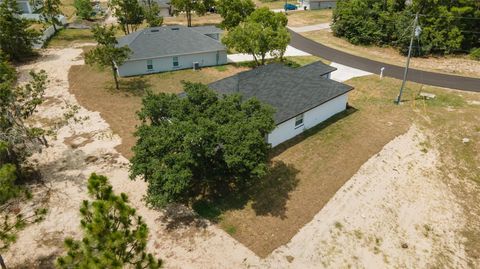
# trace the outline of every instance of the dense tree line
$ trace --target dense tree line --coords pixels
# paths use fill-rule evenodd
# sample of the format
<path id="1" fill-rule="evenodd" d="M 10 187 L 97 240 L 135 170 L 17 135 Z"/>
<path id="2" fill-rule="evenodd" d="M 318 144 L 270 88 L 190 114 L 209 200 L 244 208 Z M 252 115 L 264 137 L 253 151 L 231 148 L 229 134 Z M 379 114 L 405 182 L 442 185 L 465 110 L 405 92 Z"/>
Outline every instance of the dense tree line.
<path id="1" fill-rule="evenodd" d="M 407 52 L 415 14 L 419 13 L 419 25 L 421 29 L 421 33 L 415 41 L 414 50 L 414 55 L 467 53 L 480 46 L 480 1 L 474 0 L 415 0 L 411 1 L 399 0 L 340 0 L 333 15 L 333 32 L 336 36 L 343 37 L 354 44 L 368 45 L 372 44 L 382 46 L 386 45 L 396 47 L 403 53 Z"/>

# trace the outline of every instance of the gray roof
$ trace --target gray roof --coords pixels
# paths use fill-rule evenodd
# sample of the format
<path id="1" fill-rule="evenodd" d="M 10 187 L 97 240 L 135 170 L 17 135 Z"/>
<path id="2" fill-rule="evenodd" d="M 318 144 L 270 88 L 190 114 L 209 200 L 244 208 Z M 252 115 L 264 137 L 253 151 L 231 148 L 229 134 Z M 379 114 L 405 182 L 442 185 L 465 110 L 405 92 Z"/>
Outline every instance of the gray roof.
<path id="1" fill-rule="evenodd" d="M 191 27 L 191 29 L 201 33 L 204 34 L 219 34 L 223 33 L 223 30 L 215 26 L 210 26 L 210 25 L 208 26 L 201 26 Z"/>
<path id="2" fill-rule="evenodd" d="M 199 32 L 183 26 L 164 26 L 162 27 L 157 27 L 147 28 L 130 34 L 123 37 L 117 38 L 119 47 L 127 46 L 133 51 L 128 60 L 135 60 L 156 58 L 170 56 L 190 54 L 205 52 L 220 51 L 225 51 L 226 47 L 218 41 Z"/>
<path id="3" fill-rule="evenodd" d="M 246 99 L 255 97 L 264 102 L 269 104 L 276 109 L 274 120 L 277 125 L 288 120 L 331 100 L 352 90 L 352 87 L 321 76 L 336 69 L 334 69 L 320 62 L 297 68 L 293 68 L 277 63 L 267 65 L 252 70 L 239 73 L 235 75 L 210 84 L 211 88 L 222 94 L 240 93 Z"/>

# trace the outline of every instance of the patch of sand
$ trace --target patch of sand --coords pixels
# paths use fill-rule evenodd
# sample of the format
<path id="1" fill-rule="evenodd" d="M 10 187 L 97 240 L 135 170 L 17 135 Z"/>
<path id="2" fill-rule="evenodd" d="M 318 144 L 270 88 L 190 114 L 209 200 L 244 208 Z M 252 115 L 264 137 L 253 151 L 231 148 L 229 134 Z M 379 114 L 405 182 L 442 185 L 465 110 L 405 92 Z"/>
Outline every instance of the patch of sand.
<path id="1" fill-rule="evenodd" d="M 144 218 L 150 229 L 149 250 L 165 261 L 165 268 L 281 268 L 358 267 L 432 267 L 437 262 L 448 267 L 465 267 L 465 255 L 460 239 L 457 235 L 463 224 L 462 213 L 449 189 L 437 176 L 437 154 L 433 149 L 424 154 L 419 145 L 425 138 L 415 126 L 406 134 L 392 141 L 377 155 L 364 164 L 360 170 L 304 228 L 286 245 L 281 247 L 263 261 L 220 229 L 206 222 L 195 221 L 174 230 L 168 228 L 176 223 L 165 221 L 165 212 L 147 208 L 143 200 L 147 184 L 141 181 L 131 181 L 128 177 L 128 161 L 115 151 L 114 147 L 121 143 L 121 139 L 111 131 L 108 125 L 97 113 L 81 108 L 77 117 L 87 118 L 83 123 L 74 123 L 61 129 L 56 140 L 49 141 L 51 146 L 32 158 L 44 175 L 45 188 L 49 188 L 52 194 L 48 202 L 49 211 L 45 221 L 29 226 L 19 234 L 19 239 L 4 256 L 9 267 L 31 264 L 31 268 L 39 267 L 50 268 L 56 256 L 63 252 L 63 239 L 67 236 L 80 237 L 78 206 L 86 198 L 86 178 L 93 172 L 109 176 L 115 191 L 128 193 L 132 204 Z M 20 68 L 24 71 L 44 69 L 48 72 L 50 80 L 46 98 L 66 101 L 73 105 L 77 104 L 75 97 L 68 92 L 68 71 L 70 66 L 83 63 L 79 57 L 82 49 L 70 48 L 61 50 L 47 50 L 39 62 Z M 57 102 L 50 102 L 40 107 L 37 116 L 41 118 L 55 118 L 63 115 L 66 109 Z"/>
<path id="2" fill-rule="evenodd" d="M 149 250 L 159 257 L 164 259 L 168 268 L 238 268 L 258 264 L 259 260 L 251 251 L 241 245 L 220 229 L 207 223 L 206 228 L 186 227 L 177 229 L 173 232 L 166 228 L 168 224 L 163 221 L 164 213 L 146 208 L 143 198 L 146 188 L 146 183 L 141 181 L 131 181 L 128 176 L 128 161 L 115 151 L 114 147 L 121 143 L 121 139 L 112 133 L 108 125 L 100 116 L 98 112 L 91 112 L 81 107 L 76 117 L 87 118 L 83 123 L 74 123 L 59 130 L 56 140 L 49 140 L 50 146 L 32 157 L 32 162 L 36 163 L 44 176 L 45 186 L 49 188 L 52 194 L 48 203 L 49 211 L 45 220 L 40 223 L 29 226 L 19 234 L 19 239 L 4 256 L 7 266 L 12 267 L 28 264 L 34 268 L 42 266 L 51 267 L 55 257 L 63 252 L 63 239 L 68 236 L 80 237 L 80 217 L 78 212 L 81 201 L 88 198 L 86 191 L 86 178 L 93 172 L 108 176 L 115 191 L 127 193 L 132 204 L 145 219 L 150 229 Z M 19 68 L 24 73 L 29 70 L 46 70 L 49 76 L 49 82 L 46 97 L 50 100 L 63 100 L 73 105 L 78 105 L 74 96 L 68 92 L 68 71 L 71 65 L 84 64 L 80 57 L 82 49 L 70 48 L 59 50 L 47 50 L 38 62 Z M 49 119 L 58 118 L 66 111 L 65 106 L 55 105 L 50 101 L 39 108 L 36 117 Z M 75 146 L 72 148 L 72 139 Z"/>
<path id="3" fill-rule="evenodd" d="M 465 253 L 459 233 L 465 223 L 461 206 L 456 203 L 454 195 L 449 188 L 440 178 L 438 167 L 438 153 L 430 148 L 426 153 L 420 145 L 427 139 L 414 125 L 406 134 L 398 137 L 385 146 L 383 150 L 364 164 L 355 176 L 350 179 L 318 214 L 288 244 L 277 249 L 270 257 L 271 265 L 275 268 L 317 268 L 321 267 L 336 268 L 429 268 L 433 267 L 462 268 L 467 267 Z"/>

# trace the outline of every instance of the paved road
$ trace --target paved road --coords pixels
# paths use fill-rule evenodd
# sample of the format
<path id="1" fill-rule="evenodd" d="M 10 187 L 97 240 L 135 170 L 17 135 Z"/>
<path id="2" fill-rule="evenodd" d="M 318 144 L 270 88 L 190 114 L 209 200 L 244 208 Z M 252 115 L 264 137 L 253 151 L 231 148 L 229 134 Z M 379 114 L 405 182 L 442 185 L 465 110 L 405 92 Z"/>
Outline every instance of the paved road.
<path id="1" fill-rule="evenodd" d="M 404 67 L 397 66 L 375 61 L 365 58 L 352 55 L 323 45 L 300 35 L 300 34 L 290 31 L 291 35 L 291 40 L 290 45 L 305 52 L 318 56 L 333 62 L 356 68 L 373 73 L 379 74 L 382 67 L 386 67 L 383 75 L 399 79 L 403 79 Z M 415 69 L 410 69 L 409 71 L 408 80 L 411 81 L 423 84 L 449 88 L 468 91 L 480 92 L 480 74 L 478 78 L 473 78 L 423 71 Z"/>

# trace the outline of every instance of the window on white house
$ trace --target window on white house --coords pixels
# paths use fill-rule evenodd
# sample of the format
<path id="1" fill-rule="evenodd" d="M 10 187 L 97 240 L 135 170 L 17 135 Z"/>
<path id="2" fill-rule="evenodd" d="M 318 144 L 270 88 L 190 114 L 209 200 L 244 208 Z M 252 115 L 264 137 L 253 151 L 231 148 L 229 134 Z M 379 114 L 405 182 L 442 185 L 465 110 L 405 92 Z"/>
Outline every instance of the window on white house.
<path id="1" fill-rule="evenodd" d="M 298 128 L 304 125 L 304 114 L 300 114 L 302 115 L 298 115 L 295 119 L 295 128 Z"/>
<path id="2" fill-rule="evenodd" d="M 179 66 L 178 57 L 174 56 L 176 57 L 173 57 L 173 65 L 174 67 L 178 67 Z"/>
<path id="3" fill-rule="evenodd" d="M 147 60 L 147 70 L 153 70 L 153 61 L 151 60 Z"/>

